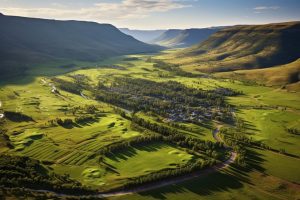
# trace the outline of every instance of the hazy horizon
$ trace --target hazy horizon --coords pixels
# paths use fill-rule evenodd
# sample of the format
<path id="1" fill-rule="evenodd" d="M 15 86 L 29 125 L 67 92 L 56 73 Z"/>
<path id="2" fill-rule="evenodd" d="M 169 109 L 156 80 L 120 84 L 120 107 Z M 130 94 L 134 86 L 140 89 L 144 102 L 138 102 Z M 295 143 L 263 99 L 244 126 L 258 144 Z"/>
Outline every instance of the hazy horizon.
<path id="1" fill-rule="evenodd" d="M 263 0 L 265 1 L 256 0 L 248 2 L 237 0 L 224 1 L 216 0 L 213 1 L 205 0 L 145 0 L 141 1 L 137 0 L 89 0 L 85 1 L 67 0 L 63 1 L 51 0 L 40 1 L 34 0 L 0 0 L 0 12 L 6 15 L 61 20 L 70 20 L 89 21 L 112 24 L 119 28 L 127 28 L 135 30 L 179 29 L 194 28 L 200 28 L 220 26 L 227 26 L 243 24 L 258 24 L 275 23 L 300 20 L 300 2 L 295 0 Z"/>

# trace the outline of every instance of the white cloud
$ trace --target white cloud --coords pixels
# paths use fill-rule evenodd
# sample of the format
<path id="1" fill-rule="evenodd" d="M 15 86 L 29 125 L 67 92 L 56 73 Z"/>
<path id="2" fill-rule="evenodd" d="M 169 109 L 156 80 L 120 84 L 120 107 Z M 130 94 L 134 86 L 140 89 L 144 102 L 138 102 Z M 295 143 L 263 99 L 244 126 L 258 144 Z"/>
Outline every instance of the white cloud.
<path id="1" fill-rule="evenodd" d="M 272 11 L 280 9 L 280 7 L 278 6 L 259 6 L 254 8 L 252 9 L 254 9 L 254 13 L 258 14 L 262 13 L 266 11 Z"/>
<path id="2" fill-rule="evenodd" d="M 115 3 L 98 3 L 90 7 L 84 7 L 80 9 L 72 9 L 65 7 L 60 4 L 53 4 L 52 7 L 35 8 L 13 7 L 8 7 L 0 8 L 0 12 L 8 15 L 12 15 L 32 17 L 52 18 L 59 19 L 77 19 L 82 20 L 105 21 L 120 20 L 136 18 L 141 18 L 149 16 L 152 12 L 166 12 L 171 10 L 183 8 L 192 6 L 180 0 L 122 0 L 121 2 Z"/>
<path id="3" fill-rule="evenodd" d="M 277 10 L 281 7 L 277 6 L 257 6 L 259 7 L 255 7 L 254 10 Z"/>

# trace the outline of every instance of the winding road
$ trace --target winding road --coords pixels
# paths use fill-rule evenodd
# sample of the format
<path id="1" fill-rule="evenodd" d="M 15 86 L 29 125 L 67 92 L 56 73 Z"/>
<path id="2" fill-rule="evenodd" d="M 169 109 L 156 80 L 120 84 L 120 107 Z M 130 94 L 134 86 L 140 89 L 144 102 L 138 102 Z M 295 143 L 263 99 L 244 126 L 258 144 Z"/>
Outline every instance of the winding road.
<path id="1" fill-rule="evenodd" d="M 196 172 L 173 178 L 169 178 L 169 179 L 146 184 L 136 187 L 132 189 L 127 189 L 121 190 L 114 192 L 103 193 L 99 193 L 91 195 L 87 195 L 90 197 L 101 198 L 109 197 L 120 196 L 136 193 L 144 192 L 160 188 L 162 187 L 180 183 L 191 179 L 203 177 L 209 174 L 226 168 L 231 164 L 234 162 L 237 157 L 237 153 L 233 151 L 230 147 L 224 147 L 231 150 L 231 155 L 229 159 L 224 162 L 203 170 Z M 54 194 L 60 197 L 65 197 L 70 195 L 59 193 L 57 193 L 53 191 L 45 190 L 41 190 L 25 189 L 25 190 L 33 192 L 43 192 L 41 193 L 48 192 Z M 222 142 L 222 140 L 218 135 L 220 128 L 219 126 L 217 129 L 213 131 L 213 136 L 216 141 L 221 142 Z M 75 197 L 84 197 L 84 195 L 78 195 Z M 8 188 L 6 189 L 10 189 L 12 188 Z"/>

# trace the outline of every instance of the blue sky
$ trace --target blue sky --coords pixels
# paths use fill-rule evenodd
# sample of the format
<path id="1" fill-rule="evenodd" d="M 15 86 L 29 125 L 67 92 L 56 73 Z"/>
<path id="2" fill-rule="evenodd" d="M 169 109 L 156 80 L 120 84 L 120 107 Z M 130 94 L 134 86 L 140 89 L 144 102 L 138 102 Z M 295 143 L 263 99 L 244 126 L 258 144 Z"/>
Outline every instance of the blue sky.
<path id="1" fill-rule="evenodd" d="M 95 21 L 101 23 L 110 23 L 118 27 L 127 27 L 133 29 L 158 29 L 204 27 L 243 24 L 259 24 L 277 22 L 300 20 L 300 0 L 0 0 L 0 12 L 7 15 L 12 15 L 56 19 L 67 20 L 71 19 L 76 20 Z"/>

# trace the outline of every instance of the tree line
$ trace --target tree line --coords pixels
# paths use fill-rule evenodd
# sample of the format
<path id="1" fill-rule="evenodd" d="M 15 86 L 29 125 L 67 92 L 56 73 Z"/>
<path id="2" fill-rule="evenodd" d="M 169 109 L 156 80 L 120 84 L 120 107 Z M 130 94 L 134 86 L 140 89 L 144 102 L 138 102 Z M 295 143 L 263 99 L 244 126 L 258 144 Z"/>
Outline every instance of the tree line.
<path id="1" fill-rule="evenodd" d="M 179 166 L 178 168 L 172 169 L 163 170 L 161 171 L 145 175 L 132 179 L 126 183 L 125 182 L 124 188 L 129 188 L 156 181 L 159 181 L 167 178 L 176 177 L 186 174 L 191 173 L 195 171 L 207 168 L 212 166 L 216 164 L 216 160 L 212 159 L 208 159 L 210 160 L 199 161 L 201 160 L 195 161 L 197 162 L 190 163 L 184 166 Z"/>
<path id="2" fill-rule="evenodd" d="M 20 188 L 27 188 L 34 189 L 49 190 L 59 192 L 67 194 L 90 194 L 96 192 L 90 189 L 83 186 L 78 182 L 70 179 L 68 175 L 60 175 L 53 173 L 49 173 L 47 169 L 43 167 L 40 161 L 26 157 L 13 156 L 5 155 L 0 155 L 0 187 L 4 187 L 13 188 L 15 187 Z"/>

